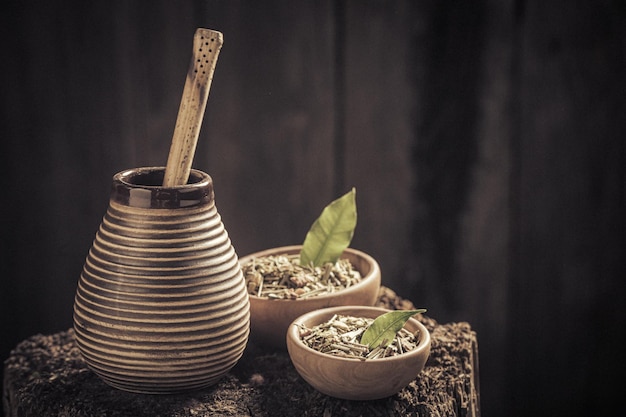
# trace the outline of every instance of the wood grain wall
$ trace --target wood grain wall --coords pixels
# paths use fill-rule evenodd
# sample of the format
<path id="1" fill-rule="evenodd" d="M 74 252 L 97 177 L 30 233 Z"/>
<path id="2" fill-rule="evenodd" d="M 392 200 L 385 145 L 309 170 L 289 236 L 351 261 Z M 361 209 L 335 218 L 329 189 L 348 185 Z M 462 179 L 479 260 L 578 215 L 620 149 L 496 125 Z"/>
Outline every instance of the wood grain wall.
<path id="1" fill-rule="evenodd" d="M 383 282 L 441 321 L 468 321 L 478 331 L 483 415 L 612 415 L 620 404 L 618 386 L 609 382 L 626 371 L 621 352 L 626 321 L 624 267 L 626 160 L 626 9 L 621 1 L 443 1 L 379 0 L 263 1 L 223 0 L 174 2 L 161 0 L 120 2 L 4 2 L 0 19 L 2 78 L 0 136 L 2 215 L 0 303 L 1 358 L 22 339 L 34 333 L 50 333 L 70 327 L 75 284 L 107 203 L 111 175 L 127 167 L 165 165 L 196 26 L 223 31 L 225 42 L 218 61 L 194 166 L 214 177 L 217 207 L 239 255 L 272 246 L 299 243 L 324 205 L 355 186 L 360 219 L 352 246 L 373 254 L 382 265 Z"/>

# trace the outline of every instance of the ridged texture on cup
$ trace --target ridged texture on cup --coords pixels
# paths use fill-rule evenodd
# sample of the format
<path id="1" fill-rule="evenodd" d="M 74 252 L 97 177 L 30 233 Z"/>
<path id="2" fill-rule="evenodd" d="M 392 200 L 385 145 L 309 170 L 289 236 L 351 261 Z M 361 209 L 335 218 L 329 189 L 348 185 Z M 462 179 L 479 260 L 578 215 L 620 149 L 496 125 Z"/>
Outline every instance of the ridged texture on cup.
<path id="1" fill-rule="evenodd" d="M 79 282 L 75 300 L 74 319 L 77 343 L 88 365 L 109 385 L 128 391 L 147 393 L 173 393 L 197 389 L 214 384 L 237 363 L 246 346 L 249 330 L 249 302 L 239 262 L 213 202 L 189 208 L 167 209 L 145 209 L 120 204 L 112 199 L 85 263 Z"/>

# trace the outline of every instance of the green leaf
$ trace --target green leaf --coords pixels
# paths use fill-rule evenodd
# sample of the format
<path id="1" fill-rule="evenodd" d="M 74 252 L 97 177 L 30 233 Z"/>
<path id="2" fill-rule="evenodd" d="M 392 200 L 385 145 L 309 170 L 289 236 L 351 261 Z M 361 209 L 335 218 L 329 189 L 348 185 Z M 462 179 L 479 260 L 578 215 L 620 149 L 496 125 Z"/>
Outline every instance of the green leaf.
<path id="1" fill-rule="evenodd" d="M 321 266 L 329 262 L 335 263 L 343 252 L 349 245 L 352 239 L 357 220 L 356 201 L 356 191 L 353 187 L 352 190 L 341 197 L 335 200 L 325 207 L 317 220 L 313 223 L 304 240 L 300 254 L 300 265 L 306 265 Z"/>
<path id="2" fill-rule="evenodd" d="M 375 319 L 366 330 L 361 337 L 361 344 L 366 345 L 371 349 L 373 349 L 379 346 L 385 347 L 392 342 L 395 337 L 397 332 L 402 329 L 407 320 L 416 314 L 426 312 L 426 309 L 419 309 L 417 310 L 401 310 L 391 311 L 380 316 Z"/>

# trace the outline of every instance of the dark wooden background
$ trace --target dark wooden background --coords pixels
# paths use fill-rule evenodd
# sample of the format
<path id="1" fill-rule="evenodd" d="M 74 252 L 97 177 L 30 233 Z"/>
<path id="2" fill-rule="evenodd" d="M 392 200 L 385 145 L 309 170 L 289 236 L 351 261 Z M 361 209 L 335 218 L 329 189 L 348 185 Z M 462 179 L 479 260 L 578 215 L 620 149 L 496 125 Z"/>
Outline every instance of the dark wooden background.
<path id="1" fill-rule="evenodd" d="M 239 255 L 277 245 L 300 243 L 324 205 L 355 186 L 360 219 L 352 246 L 374 255 L 382 266 L 383 282 L 440 321 L 469 321 L 479 334 L 482 407 L 484 416 L 570 415 L 614 415 L 623 404 L 625 310 L 626 66 L 626 5 L 620 1 L 420 1 L 406 0 L 236 1 L 71 1 L 9 2 L 1 5 L 1 217 L 0 356 L 3 360 L 18 342 L 34 333 L 52 333 L 69 327 L 75 287 L 85 257 L 107 205 L 111 175 L 125 168 L 165 164 L 196 27 L 222 30 L 224 37 L 194 165 L 214 177 L 217 207 Z"/>

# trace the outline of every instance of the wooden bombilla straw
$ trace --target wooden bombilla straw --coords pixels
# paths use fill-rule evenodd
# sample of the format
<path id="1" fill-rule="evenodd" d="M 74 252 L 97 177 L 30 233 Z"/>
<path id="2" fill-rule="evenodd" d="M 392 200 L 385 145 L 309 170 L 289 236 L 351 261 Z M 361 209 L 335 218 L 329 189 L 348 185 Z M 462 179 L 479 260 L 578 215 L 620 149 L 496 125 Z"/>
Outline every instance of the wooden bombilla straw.
<path id="1" fill-rule="evenodd" d="M 198 139 L 200 129 L 205 111 L 212 79 L 219 53 L 223 43 L 223 35 L 219 32 L 198 27 L 194 35 L 192 59 L 188 71 L 167 162 L 163 183 L 163 187 L 172 187 L 186 184 L 188 180 Z"/>

